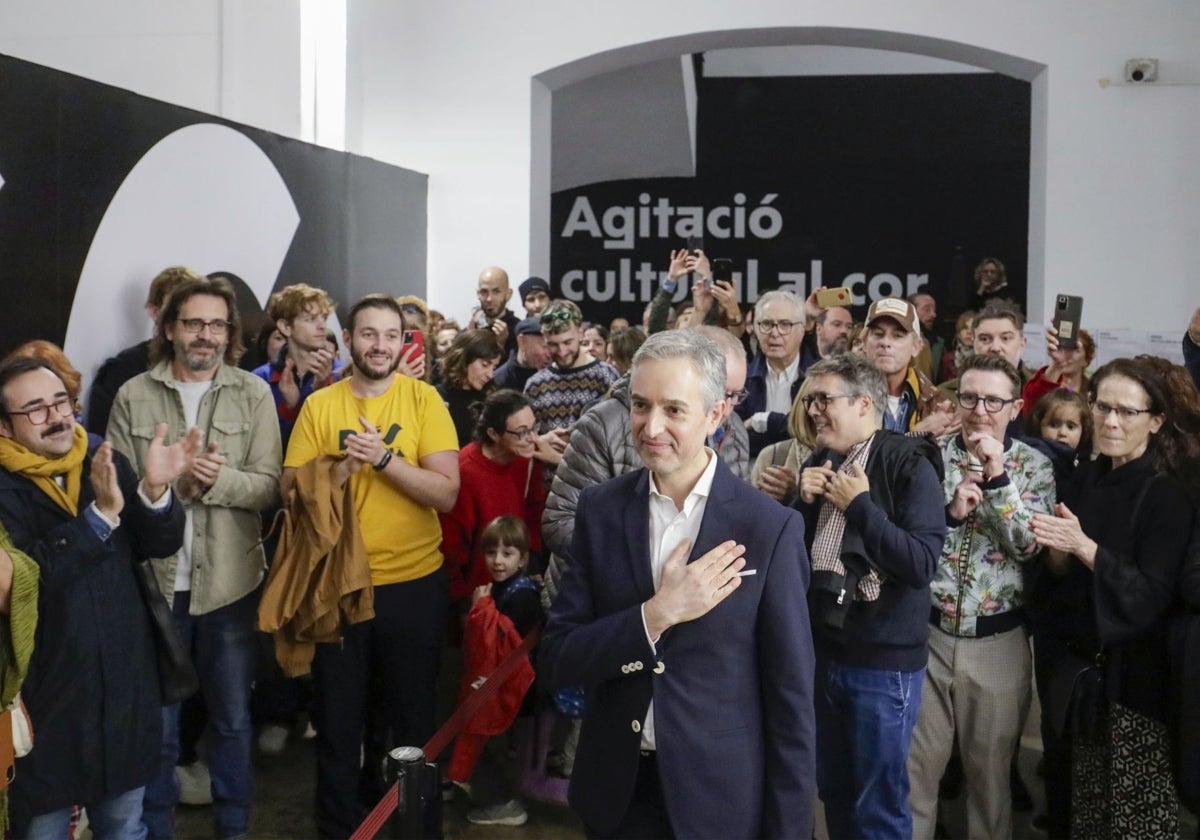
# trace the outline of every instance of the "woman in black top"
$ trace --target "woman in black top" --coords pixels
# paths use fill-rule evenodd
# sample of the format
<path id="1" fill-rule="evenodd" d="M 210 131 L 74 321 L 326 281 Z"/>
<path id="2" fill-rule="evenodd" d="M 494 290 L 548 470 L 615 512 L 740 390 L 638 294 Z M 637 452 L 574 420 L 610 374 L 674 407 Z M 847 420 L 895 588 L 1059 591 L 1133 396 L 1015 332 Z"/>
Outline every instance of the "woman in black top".
<path id="1" fill-rule="evenodd" d="M 1055 630 L 1078 659 L 1062 663 L 1076 673 L 1082 663 L 1102 664 L 1103 694 L 1098 726 L 1087 731 L 1076 728 L 1071 746 L 1072 786 L 1070 824 L 1072 837 L 1169 837 L 1179 835 L 1178 809 L 1167 724 L 1169 690 L 1165 627 L 1177 600 L 1178 580 L 1191 533 L 1200 411 L 1200 397 L 1185 370 L 1153 356 L 1111 361 L 1098 371 L 1089 388 L 1099 458 L 1079 467 L 1054 516 L 1034 516 L 1033 527 L 1040 544 L 1051 549 L 1048 563 L 1063 579 L 1055 591 L 1059 621 Z M 1080 716 L 1081 682 L 1071 696 L 1071 714 Z M 1069 684 L 1075 673 L 1060 674 Z"/>
<path id="2" fill-rule="evenodd" d="M 502 356 L 502 350 L 491 330 L 473 329 L 459 333 L 442 361 L 444 380 L 437 388 L 449 411 L 457 433 L 460 448 L 465 447 L 472 439 L 476 419 L 469 408 L 474 404 L 483 401 L 493 388 L 492 380 L 494 371 Z"/>

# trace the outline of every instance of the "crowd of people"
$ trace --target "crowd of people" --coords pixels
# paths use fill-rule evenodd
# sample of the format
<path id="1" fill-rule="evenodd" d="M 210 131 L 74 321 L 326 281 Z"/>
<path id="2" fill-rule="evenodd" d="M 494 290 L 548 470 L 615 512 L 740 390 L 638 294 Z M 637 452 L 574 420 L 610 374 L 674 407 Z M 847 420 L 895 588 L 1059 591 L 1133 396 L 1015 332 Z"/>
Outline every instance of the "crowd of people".
<path id="1" fill-rule="evenodd" d="M 622 317 L 601 325 L 537 276 L 513 286 L 499 266 L 480 272 L 477 303 L 450 319 L 414 296 L 369 295 L 346 306 L 340 338 L 327 328 L 337 305 L 323 289 L 300 283 L 274 292 L 259 323 L 244 323 L 232 278 L 173 266 L 152 279 L 145 306 L 154 337 L 108 359 L 90 384 L 52 343 L 31 341 L 0 363 L 0 693 L 15 724 L 37 731 L 31 750 L 21 737 L 1 813 L 15 837 L 64 838 L 83 809 L 97 838 L 172 837 L 178 802 L 210 803 L 217 838 L 247 837 L 254 802 L 253 747 L 275 752 L 306 723 L 316 751 L 315 829 L 323 837 L 349 837 L 384 789 L 379 759 L 394 746 L 421 746 L 540 627 L 542 641 L 462 730 L 443 767 L 479 825 L 523 825 L 519 754 L 570 782 L 569 800 L 592 836 L 810 837 L 819 797 L 830 837 L 937 837 L 948 784 L 964 788 L 970 837 L 1009 838 L 1025 786 L 1015 762 L 1035 687 L 1040 701 L 1046 811 L 1035 820 L 1051 837 L 1177 837 L 1182 801 L 1196 807 L 1197 686 L 1186 640 L 1200 606 L 1200 309 L 1182 337 L 1185 367 L 1148 355 L 1100 364 L 1092 335 L 1043 329 L 1049 363 L 1031 371 L 1022 360 L 1030 331 L 996 257 L 976 269 L 973 308 L 943 322 L 931 293 L 872 301 L 864 316 L 780 288 L 743 302 L 701 251 L 678 250 L 637 327 Z M 169 690 L 163 645 L 186 649 L 200 689 L 181 704 Z M 457 699 L 438 696 L 439 671 L 461 661 Z M 427 834 L 439 837 L 438 809 L 429 808 Z"/>

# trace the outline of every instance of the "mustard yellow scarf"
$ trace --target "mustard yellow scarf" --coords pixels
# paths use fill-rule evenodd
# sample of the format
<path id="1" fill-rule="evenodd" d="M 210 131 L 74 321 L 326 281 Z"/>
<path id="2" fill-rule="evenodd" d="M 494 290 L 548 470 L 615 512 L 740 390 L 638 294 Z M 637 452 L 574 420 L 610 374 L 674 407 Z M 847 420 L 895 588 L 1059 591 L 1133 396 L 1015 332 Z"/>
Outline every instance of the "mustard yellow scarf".
<path id="1" fill-rule="evenodd" d="M 0 437 L 0 466 L 10 472 L 22 475 L 30 479 L 57 504 L 73 516 L 78 515 L 78 504 L 83 462 L 87 452 L 88 440 L 86 430 L 76 422 L 74 429 L 74 440 L 71 449 L 60 458 L 48 459 L 29 450 L 10 437 Z M 61 475 L 65 476 L 65 489 L 53 477 Z"/>

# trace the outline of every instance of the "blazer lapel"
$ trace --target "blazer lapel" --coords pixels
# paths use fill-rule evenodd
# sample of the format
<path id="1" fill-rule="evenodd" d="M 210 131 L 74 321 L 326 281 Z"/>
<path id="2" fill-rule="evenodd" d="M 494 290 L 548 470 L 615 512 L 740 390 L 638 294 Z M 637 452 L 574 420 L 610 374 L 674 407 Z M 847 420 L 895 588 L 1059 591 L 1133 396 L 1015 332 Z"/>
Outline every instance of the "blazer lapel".
<path id="1" fill-rule="evenodd" d="M 623 520 L 627 546 L 626 554 L 630 564 L 632 577 L 639 600 L 647 600 L 655 594 L 655 590 L 650 561 L 649 530 L 649 471 L 644 469 L 630 498 L 625 500 Z"/>
<path id="2" fill-rule="evenodd" d="M 725 518 L 722 513 L 725 506 L 733 504 L 735 486 L 732 482 L 739 481 L 717 455 L 718 460 L 714 477 L 696 541 L 687 562 L 691 563 L 723 541 L 730 538 L 729 533 L 723 533 Z"/>

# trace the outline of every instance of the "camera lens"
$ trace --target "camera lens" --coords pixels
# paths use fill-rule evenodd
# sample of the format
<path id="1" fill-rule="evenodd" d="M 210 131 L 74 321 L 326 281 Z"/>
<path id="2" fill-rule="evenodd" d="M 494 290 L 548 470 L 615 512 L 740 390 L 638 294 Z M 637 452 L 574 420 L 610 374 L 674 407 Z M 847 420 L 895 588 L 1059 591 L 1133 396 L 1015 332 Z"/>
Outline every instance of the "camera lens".
<path id="1" fill-rule="evenodd" d="M 1140 70 L 1135 70 L 1131 73 L 1131 77 L 1133 81 L 1142 81 L 1144 77 L 1143 71 L 1139 69 Z"/>

